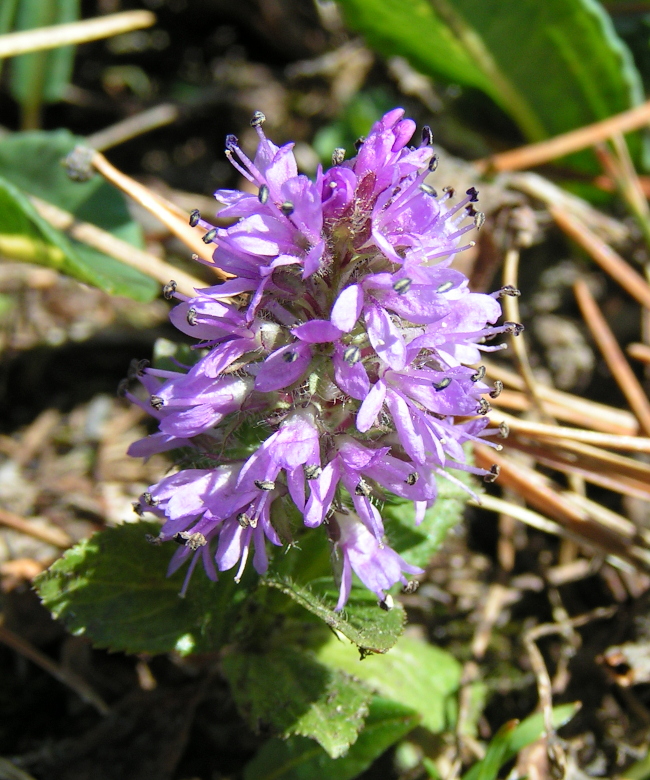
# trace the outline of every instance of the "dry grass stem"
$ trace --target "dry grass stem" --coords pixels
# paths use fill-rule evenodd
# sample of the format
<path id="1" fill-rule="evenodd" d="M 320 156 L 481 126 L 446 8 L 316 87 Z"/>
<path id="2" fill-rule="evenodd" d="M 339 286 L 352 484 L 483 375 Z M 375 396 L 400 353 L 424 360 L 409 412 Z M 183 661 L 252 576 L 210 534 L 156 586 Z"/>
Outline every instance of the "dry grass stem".
<path id="1" fill-rule="evenodd" d="M 86 138 L 87 146 L 98 151 L 103 151 L 113 147 L 133 138 L 157 128 L 172 123 L 178 119 L 180 113 L 178 108 L 173 104 L 165 103 L 129 117 Z"/>
<path id="2" fill-rule="evenodd" d="M 619 133 L 627 133 L 650 124 L 650 101 L 641 105 L 603 120 L 538 143 L 527 145 L 474 162 L 479 172 L 520 170 L 540 165 L 572 153 L 595 145 L 610 138 Z"/>
<path id="3" fill-rule="evenodd" d="M 607 244 L 591 231 L 579 220 L 550 204 L 549 209 L 554 219 L 559 226 L 569 237 L 573 239 L 591 256 L 593 260 L 636 300 L 643 306 L 650 309 L 650 287 L 643 277 Z"/>
<path id="4" fill-rule="evenodd" d="M 578 280 L 574 285 L 574 291 L 584 319 L 610 370 L 638 420 L 642 431 L 650 436 L 650 402 L 648 398 L 629 365 L 615 337 L 601 312 L 588 287 L 584 280 Z"/>
<path id="5" fill-rule="evenodd" d="M 0 642 L 1 642 L 37 665 L 73 691 L 85 702 L 91 705 L 102 715 L 110 714 L 110 708 L 99 695 L 85 680 L 54 662 L 48 657 L 24 639 L 0 624 Z"/>
<path id="6" fill-rule="evenodd" d="M 177 282 L 177 288 L 181 293 L 191 296 L 195 295 L 195 288 L 208 287 L 208 283 L 173 266 L 152 254 L 138 248 L 89 223 L 77 221 L 74 215 L 32 195 L 30 199 L 40 215 L 56 228 L 64 231 L 73 238 L 110 256 L 165 285 L 172 279 Z"/>
<path id="7" fill-rule="evenodd" d="M 47 525 L 33 522 L 0 507 L 0 525 L 7 527 L 30 536 L 53 546 L 63 549 L 69 548 L 73 543 L 72 538 L 63 530 L 49 523 Z"/>
<path id="8" fill-rule="evenodd" d="M 151 26 L 157 22 L 154 13 L 143 10 L 138 10 L 113 14 L 92 19 L 0 35 L 0 58 L 11 57 L 31 52 L 61 47 L 110 37 Z"/>
<path id="9" fill-rule="evenodd" d="M 227 275 L 212 264 L 212 257 L 213 251 L 209 244 L 204 243 L 202 239 L 202 231 L 189 226 L 189 215 L 185 214 L 176 206 L 121 172 L 109 163 L 101 153 L 97 152 L 92 159 L 92 165 L 108 180 L 132 198 L 159 220 L 194 253 L 209 265 L 217 277 L 227 279 Z"/>
<path id="10" fill-rule="evenodd" d="M 647 364 L 650 364 L 650 346 L 640 343 L 632 343 L 627 346 L 627 353 L 634 359 Z"/>

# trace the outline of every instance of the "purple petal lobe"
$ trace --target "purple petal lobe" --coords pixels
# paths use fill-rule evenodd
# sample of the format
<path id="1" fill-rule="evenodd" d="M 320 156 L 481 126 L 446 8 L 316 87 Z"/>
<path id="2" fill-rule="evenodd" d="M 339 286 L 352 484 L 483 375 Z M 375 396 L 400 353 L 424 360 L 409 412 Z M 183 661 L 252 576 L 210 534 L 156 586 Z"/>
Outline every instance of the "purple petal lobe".
<path id="1" fill-rule="evenodd" d="M 309 343 L 325 343 L 337 341 L 342 335 L 342 331 L 328 320 L 322 320 L 316 319 L 305 323 L 293 329 L 292 334 L 302 341 Z"/>
<path id="2" fill-rule="evenodd" d="M 308 344 L 298 341 L 275 351 L 264 361 L 255 380 L 255 389 L 261 392 L 270 392 L 284 388 L 299 380 L 307 369 L 311 360 L 311 351 Z"/>
<path id="3" fill-rule="evenodd" d="M 343 290 L 338 297 L 332 309 L 331 316 L 332 323 L 343 331 L 350 332 L 354 327 L 361 313 L 363 305 L 363 289 L 358 285 L 351 285 Z"/>

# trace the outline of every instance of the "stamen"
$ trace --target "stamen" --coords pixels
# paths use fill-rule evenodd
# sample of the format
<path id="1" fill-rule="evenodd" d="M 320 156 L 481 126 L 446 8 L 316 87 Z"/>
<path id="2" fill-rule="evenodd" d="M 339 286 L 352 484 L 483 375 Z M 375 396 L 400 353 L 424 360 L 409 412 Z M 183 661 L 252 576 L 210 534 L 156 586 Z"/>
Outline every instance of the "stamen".
<path id="1" fill-rule="evenodd" d="M 343 357 L 344 361 L 352 366 L 361 360 L 361 352 L 357 346 L 351 345 L 344 350 Z"/>
<path id="2" fill-rule="evenodd" d="M 446 292 L 450 290 L 454 287 L 454 282 L 450 280 L 448 280 L 437 287 L 436 292 L 441 294 Z"/>
<path id="3" fill-rule="evenodd" d="M 304 469 L 305 476 L 307 480 L 314 480 L 320 477 L 322 472 L 322 468 L 318 465 L 307 465 Z"/>
<path id="4" fill-rule="evenodd" d="M 133 503 L 132 501 L 132 506 L 134 513 L 140 517 L 144 517 L 144 512 L 141 505 L 138 501 L 134 501 Z"/>
<path id="5" fill-rule="evenodd" d="M 250 125 L 255 128 L 260 127 L 266 120 L 265 115 L 260 111 L 255 111 L 250 121 Z"/>
<path id="6" fill-rule="evenodd" d="M 501 297 L 509 296 L 514 297 L 518 297 L 521 295 L 521 291 L 517 288 L 512 285 L 506 285 L 499 290 L 495 293 L 493 295 L 500 298 Z"/>
<path id="7" fill-rule="evenodd" d="M 154 499 L 151 493 L 147 491 L 142 494 L 142 497 L 145 503 L 149 506 L 154 507 L 160 503 L 157 499 Z"/>
<path id="8" fill-rule="evenodd" d="M 368 497 L 372 494 L 369 486 L 362 477 L 359 482 L 355 488 L 355 494 L 359 496 L 363 496 Z"/>
<path id="9" fill-rule="evenodd" d="M 484 482 L 488 483 L 492 483 L 498 478 L 500 471 L 500 467 L 494 463 L 490 469 L 490 473 L 483 476 Z"/>
<path id="10" fill-rule="evenodd" d="M 403 277 L 394 283 L 393 286 L 394 291 L 398 293 L 399 295 L 403 295 L 408 292 L 412 284 L 412 280 L 407 277 Z"/>
<path id="11" fill-rule="evenodd" d="M 437 197 L 437 191 L 433 187 L 426 183 L 419 184 L 419 189 L 424 193 L 432 197 Z"/>
<path id="12" fill-rule="evenodd" d="M 402 589 L 402 593 L 407 595 L 415 593 L 418 589 L 421 583 L 417 580 L 410 580 Z"/>
<path id="13" fill-rule="evenodd" d="M 263 205 L 267 203 L 269 196 L 269 190 L 268 185 L 264 184 L 259 187 L 258 198 L 259 202 Z"/>
<path id="14" fill-rule="evenodd" d="M 116 391 L 117 397 L 125 397 L 129 389 L 130 381 L 128 378 L 124 378 L 119 381 Z"/>
<path id="15" fill-rule="evenodd" d="M 197 313 L 195 308 L 191 307 L 187 312 L 186 318 L 189 325 L 192 326 L 196 325 L 197 317 Z"/>
<path id="16" fill-rule="evenodd" d="M 169 280 L 171 281 L 163 286 L 163 297 L 167 300 L 171 300 L 173 297 L 177 289 L 177 283 L 173 280 Z"/>
<path id="17" fill-rule="evenodd" d="M 478 191 L 475 187 L 470 187 L 466 192 L 466 193 L 470 198 L 470 202 L 478 202 Z"/>
<path id="18" fill-rule="evenodd" d="M 450 377 L 445 377 L 438 383 L 431 383 L 436 391 L 440 391 L 445 389 L 450 385 L 452 381 Z"/>
<path id="19" fill-rule="evenodd" d="M 477 369 L 476 373 L 471 376 L 471 381 L 476 382 L 482 381 L 485 376 L 486 372 L 486 368 L 483 364 Z"/>
<path id="20" fill-rule="evenodd" d="M 225 141 L 225 147 L 227 152 L 233 152 L 237 150 L 238 144 L 238 138 L 232 134 L 227 134 Z"/>
<path id="21" fill-rule="evenodd" d="M 271 491 L 275 489 L 275 482 L 271 480 L 255 480 L 254 483 L 257 488 L 264 491 Z"/>
<path id="22" fill-rule="evenodd" d="M 205 244 L 211 244 L 216 237 L 218 232 L 216 228 L 213 228 L 207 232 L 202 238 L 202 239 Z"/>
<path id="23" fill-rule="evenodd" d="M 491 410 L 491 407 L 489 403 L 484 397 L 479 400 L 479 405 L 477 409 L 477 414 L 484 415 L 488 414 Z"/>
<path id="24" fill-rule="evenodd" d="M 160 410 L 164 405 L 164 401 L 161 397 L 156 395 L 152 395 L 150 399 L 150 403 L 152 407 L 156 410 Z"/>
<path id="25" fill-rule="evenodd" d="M 391 595 L 387 594 L 383 600 L 378 603 L 381 609 L 387 612 L 393 609 L 394 605 L 394 601 Z"/>
<path id="26" fill-rule="evenodd" d="M 489 394 L 491 398 L 496 399 L 501 393 L 504 387 L 503 382 L 499 380 L 495 380 L 494 384 L 494 388 Z"/>
<path id="27" fill-rule="evenodd" d="M 192 533 L 188 532 L 179 532 L 172 537 L 177 544 L 188 547 L 190 550 L 195 551 L 208 544 L 206 537 L 199 532 Z"/>
<path id="28" fill-rule="evenodd" d="M 455 188 L 451 186 L 447 186 L 443 187 L 443 191 L 446 195 L 448 199 L 450 199 L 454 197 L 455 192 Z"/>
<path id="29" fill-rule="evenodd" d="M 434 141 L 434 136 L 430 126 L 426 125 L 422 128 L 421 136 L 422 138 L 422 144 L 425 146 L 429 146 L 433 145 Z"/>
<path id="30" fill-rule="evenodd" d="M 498 434 L 500 438 L 504 439 L 508 438 L 510 430 L 508 424 L 504 421 L 499 424 L 499 432 Z"/>
<path id="31" fill-rule="evenodd" d="M 413 472 L 409 474 L 405 480 L 405 483 L 410 486 L 412 486 L 416 484 L 419 478 L 419 476 L 418 472 Z"/>
<path id="32" fill-rule="evenodd" d="M 428 166 L 428 170 L 431 172 L 435 172 L 438 166 L 439 162 L 439 156 L 435 153 L 429 162 Z"/>
<path id="33" fill-rule="evenodd" d="M 280 209 L 284 216 L 288 217 L 292 215 L 295 209 L 293 202 L 287 200 L 281 204 Z"/>
<path id="34" fill-rule="evenodd" d="M 200 211 L 198 209 L 194 209 L 190 214 L 189 223 L 191 227 L 196 227 L 201 217 Z"/>
<path id="35" fill-rule="evenodd" d="M 366 136 L 360 136 L 354 143 L 355 148 L 358 152 L 366 139 Z"/>
<path id="36" fill-rule="evenodd" d="M 343 162 L 345 158 L 346 150 L 343 148 L 338 147 L 333 150 L 332 157 L 332 166 L 339 166 Z"/>
<path id="37" fill-rule="evenodd" d="M 239 524 L 242 528 L 248 528 L 251 524 L 251 520 L 249 516 L 245 513 L 239 513 L 237 516 L 237 520 Z"/>
<path id="38" fill-rule="evenodd" d="M 485 214 L 482 212 L 477 212 L 474 217 L 474 225 L 479 231 L 485 222 Z"/>
<path id="39" fill-rule="evenodd" d="M 525 329 L 524 325 L 520 323 L 508 321 L 504 323 L 504 329 L 506 333 L 511 333 L 515 336 L 520 335 Z"/>
<path id="40" fill-rule="evenodd" d="M 284 362 L 291 363 L 295 362 L 295 361 L 298 357 L 298 356 L 297 352 L 293 351 L 289 351 L 284 354 L 282 358 Z"/>

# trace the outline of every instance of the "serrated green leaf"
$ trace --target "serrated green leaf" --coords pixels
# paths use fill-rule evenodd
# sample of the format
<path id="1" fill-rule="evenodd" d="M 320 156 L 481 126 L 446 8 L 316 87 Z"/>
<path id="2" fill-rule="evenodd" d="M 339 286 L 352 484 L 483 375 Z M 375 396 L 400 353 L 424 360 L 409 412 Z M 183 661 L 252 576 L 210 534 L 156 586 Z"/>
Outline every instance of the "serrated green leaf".
<path id="1" fill-rule="evenodd" d="M 363 587 L 353 586 L 348 602 L 341 612 L 334 611 L 338 596 L 334 589 L 332 578 L 320 578 L 306 585 L 299 584 L 290 578 L 271 573 L 262 582 L 266 585 L 277 589 L 284 593 L 297 603 L 322 620 L 333 629 L 340 632 L 359 648 L 362 653 L 385 653 L 394 645 L 403 630 L 405 618 L 403 608 L 398 603 L 389 611 L 384 611 L 378 606 L 376 596 Z"/>
<path id="2" fill-rule="evenodd" d="M 449 530 L 460 521 L 468 499 L 468 493 L 459 486 L 445 479 L 439 479 L 438 497 L 433 507 L 426 512 L 424 520 L 419 526 L 414 525 L 415 509 L 413 502 L 396 500 L 385 504 L 382 511 L 386 532 L 390 545 L 411 565 L 425 567 L 444 540 Z M 462 478 L 463 482 L 476 491 L 477 487 L 468 475 L 462 472 L 455 472 L 454 476 Z"/>
<path id="3" fill-rule="evenodd" d="M 402 55 L 423 73 L 483 90 L 514 119 L 530 141 L 539 140 L 595 121 L 632 107 L 643 99 L 641 80 L 627 48 L 617 35 L 607 14 L 595 0 L 524 0 L 514 3 L 508 0 L 339 0 L 347 21 L 355 29 L 365 34 L 371 44 L 386 55 Z"/>
<path id="4" fill-rule="evenodd" d="M 262 654 L 242 653 L 232 654 L 223 659 L 223 668 L 239 711 L 253 729 L 257 729 L 262 722 L 285 736 L 299 735 L 315 739 L 333 759 L 343 755 L 356 739 L 368 710 L 368 704 L 373 695 L 369 690 L 343 672 L 325 666 L 309 655 L 294 648 L 290 647 Z"/>
<path id="5" fill-rule="evenodd" d="M 484 758 L 476 764 L 463 776 L 462 780 L 496 780 L 500 768 L 506 763 L 517 755 L 520 750 L 539 739 L 544 733 L 544 720 L 542 712 L 530 716 L 517 725 L 515 721 L 505 724 L 492 739 Z M 580 708 L 580 702 L 574 702 L 553 708 L 552 720 L 554 728 L 559 728 L 569 722 Z"/>
<path id="6" fill-rule="evenodd" d="M 222 575 L 219 582 L 213 583 L 200 571 L 195 573 L 185 598 L 178 597 L 185 574 L 185 568 L 167 579 L 166 572 L 172 550 L 169 545 L 156 546 L 146 542 L 146 534 L 156 535 L 161 527 L 153 522 L 127 523 L 98 533 L 69 550 L 35 581 L 36 589 L 46 607 L 74 633 L 88 636 L 96 646 L 129 652 L 161 653 L 176 650 L 184 654 L 216 650 L 229 641 L 242 604 L 254 582 L 250 574 L 238 586 L 228 574 Z"/>
<path id="7" fill-rule="evenodd" d="M 448 723 L 449 703 L 459 687 L 462 669 L 460 664 L 447 652 L 425 642 L 402 636 L 388 654 L 368 657 L 362 660 L 353 645 L 333 637 L 316 651 L 317 658 L 324 663 L 344 671 L 366 682 L 376 693 L 408 706 L 422 717 L 422 725 L 434 733 L 440 733 L 453 724 Z"/>
<path id="8" fill-rule="evenodd" d="M 286 740 L 273 739 L 266 743 L 244 769 L 244 780 L 324 780 L 350 780 L 362 772 L 386 750 L 418 725 L 419 719 L 418 715 L 403 705 L 377 697 L 371 703 L 364 728 L 346 755 L 334 760 L 314 741 L 303 737 L 292 737 Z"/>
<path id="9" fill-rule="evenodd" d="M 67 177 L 61 161 L 81 140 L 64 130 L 49 132 L 33 132 L 12 134 L 0 140 L 0 176 L 14 187 L 13 192 L 32 194 L 71 213 L 81 221 L 89 222 L 138 247 L 143 247 L 142 229 L 130 216 L 122 194 L 98 176 L 86 182 L 74 182 Z M 43 254 L 32 259 L 17 257 L 53 267 L 84 282 L 94 285 L 112 294 L 128 296 L 140 301 L 153 300 L 159 292 L 158 282 L 111 257 L 67 237 L 39 216 L 26 197 L 18 198 L 18 205 L 31 222 L 37 225 L 40 233 L 46 230 L 48 235 L 64 253 L 64 257 L 57 265 L 51 255 Z M 9 222 L 0 232 L 16 236 L 17 232 Z"/>

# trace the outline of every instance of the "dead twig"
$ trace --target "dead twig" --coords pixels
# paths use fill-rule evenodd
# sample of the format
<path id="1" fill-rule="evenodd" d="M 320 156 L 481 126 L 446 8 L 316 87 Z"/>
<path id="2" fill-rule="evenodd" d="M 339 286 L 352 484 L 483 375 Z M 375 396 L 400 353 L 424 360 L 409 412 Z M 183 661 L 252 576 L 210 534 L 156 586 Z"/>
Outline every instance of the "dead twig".
<path id="1" fill-rule="evenodd" d="M 50 525 L 46 527 L 28 520 L 12 512 L 0 508 L 0 525 L 2 525 L 30 536 L 46 543 L 62 549 L 68 549 L 73 543 L 72 538 L 64 531 L 56 526 Z"/>
<path id="2" fill-rule="evenodd" d="M 87 137 L 85 142 L 89 148 L 99 151 L 104 151 L 140 135 L 162 126 L 172 123 L 178 119 L 180 112 L 177 106 L 169 103 L 165 103 L 146 110 L 129 117 L 94 134 Z"/>
<path id="3" fill-rule="evenodd" d="M 626 398 L 642 429 L 646 434 L 650 436 L 650 402 L 629 365 L 621 349 L 584 280 L 577 280 L 574 286 L 574 291 L 584 319 L 606 362 L 613 376 Z"/>

